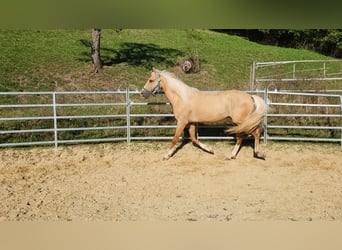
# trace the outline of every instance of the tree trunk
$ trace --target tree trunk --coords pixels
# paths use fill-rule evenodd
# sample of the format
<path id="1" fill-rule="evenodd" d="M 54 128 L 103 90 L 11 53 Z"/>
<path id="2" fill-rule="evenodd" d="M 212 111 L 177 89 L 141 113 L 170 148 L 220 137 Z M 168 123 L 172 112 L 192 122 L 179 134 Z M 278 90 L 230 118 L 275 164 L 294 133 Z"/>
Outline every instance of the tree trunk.
<path id="1" fill-rule="evenodd" d="M 102 68 L 102 63 L 100 57 L 100 41 L 101 29 L 92 29 L 92 37 L 91 52 L 94 69 L 96 73 Z"/>

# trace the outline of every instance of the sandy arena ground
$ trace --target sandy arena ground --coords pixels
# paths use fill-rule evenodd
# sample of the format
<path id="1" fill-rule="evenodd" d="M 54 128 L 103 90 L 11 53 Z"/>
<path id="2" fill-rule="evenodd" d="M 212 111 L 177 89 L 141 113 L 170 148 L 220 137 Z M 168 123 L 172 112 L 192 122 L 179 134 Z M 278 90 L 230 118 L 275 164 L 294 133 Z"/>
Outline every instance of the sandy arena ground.
<path id="1" fill-rule="evenodd" d="M 252 147 L 243 146 L 236 160 L 226 161 L 225 157 L 229 155 L 233 147 L 233 142 L 209 142 L 215 152 L 213 156 L 188 143 L 182 148 L 168 161 L 161 160 L 171 142 L 134 142 L 130 144 L 124 143 L 62 146 L 57 149 L 46 147 L 14 149 L 0 149 L 0 221 L 274 221 L 278 220 L 309 221 L 321 221 L 342 220 L 342 150 L 339 144 L 280 143 L 272 142 L 266 146 L 262 145 L 268 155 L 265 161 L 253 158 Z"/>

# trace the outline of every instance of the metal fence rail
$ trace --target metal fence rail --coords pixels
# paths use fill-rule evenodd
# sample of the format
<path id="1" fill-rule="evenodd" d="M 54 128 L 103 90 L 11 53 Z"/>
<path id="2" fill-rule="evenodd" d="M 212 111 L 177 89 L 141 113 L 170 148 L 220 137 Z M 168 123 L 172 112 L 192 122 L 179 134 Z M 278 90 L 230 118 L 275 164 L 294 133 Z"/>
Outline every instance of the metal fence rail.
<path id="1" fill-rule="evenodd" d="M 144 140 L 162 140 L 171 139 L 176 126 L 171 106 L 165 96 L 154 102 L 142 101 L 137 90 L 132 91 L 128 87 L 124 90 L 88 92 L 0 92 L 0 147 L 40 145 L 52 145 L 56 147 L 61 144 L 70 143 L 102 142 Z M 270 91 L 266 87 L 264 90 L 252 91 L 247 92 L 263 96 L 270 108 L 269 112 L 265 118 L 265 129 L 263 138 L 265 142 L 269 140 L 321 141 L 342 143 L 342 95 L 326 94 Z M 221 134 L 205 134 L 200 131 L 208 128 L 223 129 L 223 125 L 217 124 L 208 126 L 200 124 L 198 135 L 199 139 L 233 139 L 234 137 Z M 308 135 L 302 136 L 290 131 L 305 131 L 309 130 L 317 131 L 317 135 Z M 297 122 L 301 119 L 313 120 L 313 124 L 301 124 Z M 328 132 L 329 136 L 323 137 L 319 135 L 323 130 Z M 146 124 L 146 119 L 155 119 Z M 93 131 L 102 132 L 98 134 L 91 134 Z M 43 141 L 38 135 L 45 135 Z M 325 123 L 324 119 L 329 119 L 329 124 Z M 90 133 L 88 137 L 80 133 Z M 159 132 L 165 130 L 168 132 Z"/>

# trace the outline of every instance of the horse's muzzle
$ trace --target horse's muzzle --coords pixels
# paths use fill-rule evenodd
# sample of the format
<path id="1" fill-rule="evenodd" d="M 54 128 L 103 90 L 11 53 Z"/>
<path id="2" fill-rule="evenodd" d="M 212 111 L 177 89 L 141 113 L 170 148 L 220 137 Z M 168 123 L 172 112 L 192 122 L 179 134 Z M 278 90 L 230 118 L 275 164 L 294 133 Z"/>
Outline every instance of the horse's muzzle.
<path id="1" fill-rule="evenodd" d="M 150 96 L 151 92 L 145 89 L 143 89 L 140 94 L 140 96 L 146 99 Z"/>

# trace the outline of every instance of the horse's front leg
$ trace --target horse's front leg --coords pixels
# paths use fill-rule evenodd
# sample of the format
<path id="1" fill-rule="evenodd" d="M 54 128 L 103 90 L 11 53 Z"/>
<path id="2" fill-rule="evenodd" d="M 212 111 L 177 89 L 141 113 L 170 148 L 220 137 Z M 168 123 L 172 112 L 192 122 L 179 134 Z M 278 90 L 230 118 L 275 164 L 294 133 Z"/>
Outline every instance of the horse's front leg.
<path id="1" fill-rule="evenodd" d="M 170 148 L 167 153 L 163 158 L 164 160 L 168 160 L 175 152 L 177 149 L 176 145 L 178 141 L 180 136 L 182 133 L 184 129 L 187 124 L 187 122 L 178 121 L 177 124 L 176 131 L 172 140 L 172 142 Z"/>
<path id="2" fill-rule="evenodd" d="M 189 132 L 190 138 L 192 142 L 200 147 L 200 148 L 209 153 L 214 154 L 214 151 L 208 146 L 207 145 L 200 142 L 199 141 L 196 136 L 196 124 L 192 123 L 191 125 L 190 123 Z"/>

